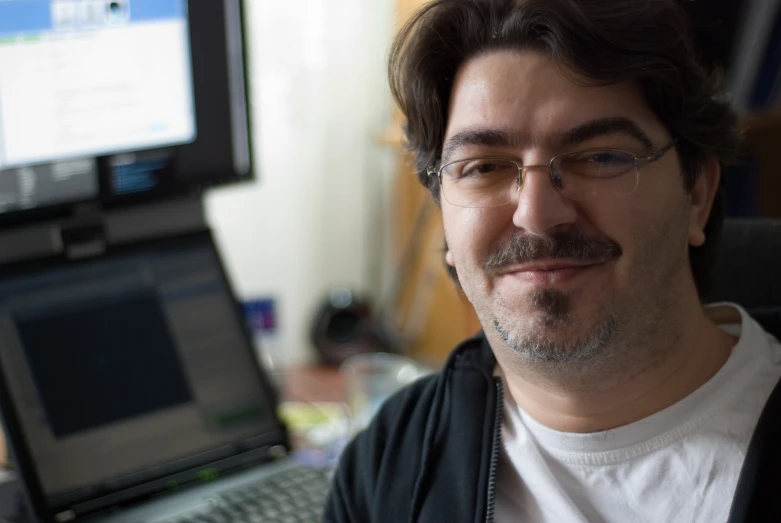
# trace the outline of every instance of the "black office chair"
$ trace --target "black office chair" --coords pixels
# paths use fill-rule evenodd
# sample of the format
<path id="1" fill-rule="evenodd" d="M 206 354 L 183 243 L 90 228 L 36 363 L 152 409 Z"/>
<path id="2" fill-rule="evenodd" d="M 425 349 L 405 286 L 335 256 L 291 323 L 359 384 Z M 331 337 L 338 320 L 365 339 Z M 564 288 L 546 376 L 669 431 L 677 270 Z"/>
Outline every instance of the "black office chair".
<path id="1" fill-rule="evenodd" d="M 721 247 L 712 275 L 712 288 L 705 301 L 709 302 L 726 301 L 734 302 L 742 306 L 769 332 L 781 340 L 781 220 L 769 219 L 726 219 L 724 225 Z"/>

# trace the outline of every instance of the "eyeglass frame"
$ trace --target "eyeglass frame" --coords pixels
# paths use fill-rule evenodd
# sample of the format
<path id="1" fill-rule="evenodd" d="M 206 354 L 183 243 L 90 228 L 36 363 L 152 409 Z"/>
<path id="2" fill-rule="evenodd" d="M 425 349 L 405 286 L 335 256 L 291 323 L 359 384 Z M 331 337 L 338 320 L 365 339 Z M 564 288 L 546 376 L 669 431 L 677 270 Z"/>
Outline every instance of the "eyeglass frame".
<path id="1" fill-rule="evenodd" d="M 659 160 L 671 149 L 678 143 L 679 139 L 677 136 L 669 143 L 646 157 L 638 157 L 632 152 L 620 149 L 608 148 L 594 148 L 577 151 L 573 151 L 556 155 L 552 157 L 548 165 L 541 164 L 533 165 L 523 165 L 519 162 L 508 158 L 492 157 L 474 157 L 455 160 L 447 163 L 437 168 L 432 165 L 427 168 L 427 176 L 430 177 L 435 175 L 439 178 L 440 187 L 443 187 L 441 173 L 443 169 L 451 165 L 462 162 L 478 160 L 489 160 L 504 161 L 512 163 L 517 167 L 518 171 L 517 182 L 519 192 L 523 184 L 523 174 L 526 169 L 533 168 L 548 168 L 550 172 L 550 177 L 551 181 L 558 190 L 554 176 L 554 172 L 553 163 L 559 158 L 570 155 L 586 153 L 594 151 L 620 152 L 630 155 L 634 158 L 633 165 L 638 174 L 640 167 Z M 488 208 L 497 207 L 512 202 L 512 198 L 506 202 L 492 206 L 475 208 Z M 631 169 L 617 176 L 623 176 L 632 170 Z M 455 204 L 451 204 L 461 208 L 462 206 Z"/>

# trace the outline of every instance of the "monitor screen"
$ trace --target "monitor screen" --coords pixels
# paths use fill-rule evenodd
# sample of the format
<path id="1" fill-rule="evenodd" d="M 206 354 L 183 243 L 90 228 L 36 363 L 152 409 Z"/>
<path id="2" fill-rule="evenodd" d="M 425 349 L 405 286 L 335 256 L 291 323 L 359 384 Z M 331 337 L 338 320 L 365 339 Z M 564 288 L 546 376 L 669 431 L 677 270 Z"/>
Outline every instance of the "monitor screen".
<path id="1" fill-rule="evenodd" d="M 76 263 L 62 262 L 0 279 L 0 366 L 43 491 L 49 506 L 71 506 L 96 497 L 148 485 L 155 480 L 170 482 L 178 472 L 202 466 L 253 449 L 253 441 L 277 428 L 273 399 L 263 384 L 237 307 L 208 234 L 163 245 L 124 249 L 123 253 Z"/>
<path id="2" fill-rule="evenodd" d="M 56 207 L 66 215 L 70 205 L 91 202 L 109 206 L 170 197 L 212 185 L 251 177 L 243 54 L 243 37 L 240 0 L 0 0 L 0 223 L 7 215 L 26 211 L 23 218 L 42 216 L 33 212 Z"/>
<path id="3" fill-rule="evenodd" d="M 7 0 L 0 3 L 0 80 L 0 169 L 191 142 L 196 136 L 186 0 Z"/>

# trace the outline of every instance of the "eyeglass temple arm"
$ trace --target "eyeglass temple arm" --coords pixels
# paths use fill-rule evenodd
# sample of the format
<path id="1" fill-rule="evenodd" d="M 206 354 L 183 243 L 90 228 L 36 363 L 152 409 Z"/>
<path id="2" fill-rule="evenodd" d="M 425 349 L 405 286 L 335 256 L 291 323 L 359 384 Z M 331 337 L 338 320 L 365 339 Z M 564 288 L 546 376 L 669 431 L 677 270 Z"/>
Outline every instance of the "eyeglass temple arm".
<path id="1" fill-rule="evenodd" d="M 640 158 L 636 158 L 635 163 L 638 167 L 658 160 L 668 152 L 673 146 L 677 144 L 679 138 L 676 138 L 667 145 L 657 151 L 650 156 Z"/>

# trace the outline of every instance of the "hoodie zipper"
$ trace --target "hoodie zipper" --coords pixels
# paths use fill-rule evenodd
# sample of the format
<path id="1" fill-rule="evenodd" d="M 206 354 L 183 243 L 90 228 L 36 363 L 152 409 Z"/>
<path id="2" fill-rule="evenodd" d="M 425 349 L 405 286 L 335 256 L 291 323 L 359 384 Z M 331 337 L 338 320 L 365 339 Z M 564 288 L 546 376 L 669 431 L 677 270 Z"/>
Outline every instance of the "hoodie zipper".
<path id="1" fill-rule="evenodd" d="M 492 446 L 490 464 L 487 503 L 486 523 L 493 523 L 494 518 L 495 500 L 495 487 L 499 454 L 499 446 L 501 442 L 501 431 L 503 407 L 503 386 L 500 378 L 495 378 L 497 394 L 497 400 L 495 414 L 493 439 Z"/>

